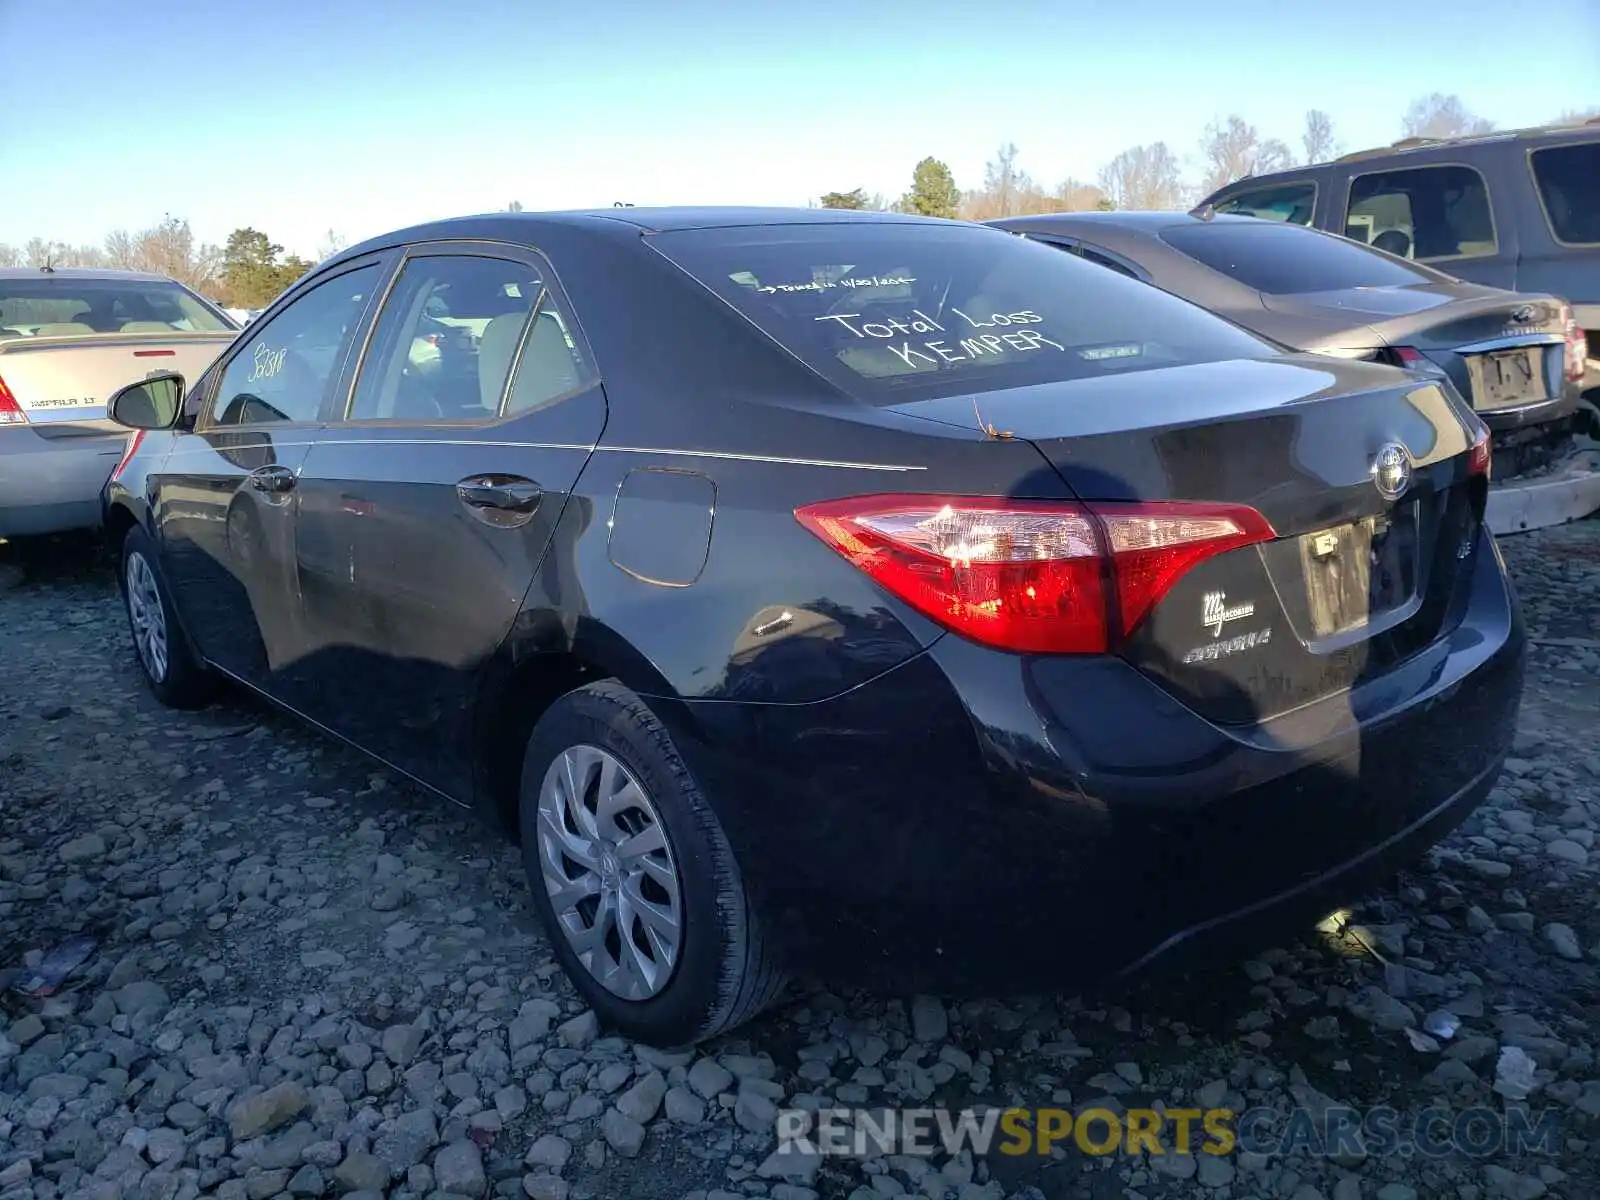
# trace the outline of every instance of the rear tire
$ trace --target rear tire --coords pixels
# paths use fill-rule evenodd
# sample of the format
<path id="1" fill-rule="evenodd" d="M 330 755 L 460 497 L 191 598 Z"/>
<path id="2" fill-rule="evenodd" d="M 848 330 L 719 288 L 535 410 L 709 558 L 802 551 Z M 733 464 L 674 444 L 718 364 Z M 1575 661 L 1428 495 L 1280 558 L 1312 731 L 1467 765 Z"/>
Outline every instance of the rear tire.
<path id="1" fill-rule="evenodd" d="M 119 580 L 129 622 L 135 658 L 151 691 L 163 705 L 179 710 L 203 707 L 212 697 L 214 681 L 194 655 L 178 619 L 161 567 L 155 543 L 141 527 L 135 526 L 128 531 L 122 545 Z"/>
<path id="2" fill-rule="evenodd" d="M 786 979 L 772 958 L 723 828 L 664 727 L 638 696 L 612 680 L 581 687 L 555 702 L 534 727 L 524 758 L 519 813 L 523 860 L 536 910 L 565 972 L 602 1023 L 637 1040 L 659 1047 L 680 1047 L 706 1040 L 754 1017 L 780 993 Z"/>

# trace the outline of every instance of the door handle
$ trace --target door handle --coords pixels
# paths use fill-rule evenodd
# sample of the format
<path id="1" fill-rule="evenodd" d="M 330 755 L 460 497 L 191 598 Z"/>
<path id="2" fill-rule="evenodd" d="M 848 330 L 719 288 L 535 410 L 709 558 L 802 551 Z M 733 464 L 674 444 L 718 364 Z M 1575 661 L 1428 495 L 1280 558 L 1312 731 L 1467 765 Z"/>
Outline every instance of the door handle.
<path id="1" fill-rule="evenodd" d="M 463 504 L 475 509 L 492 509 L 529 515 L 536 510 L 542 498 L 542 488 L 532 481 L 521 477 L 492 474 L 467 477 L 456 485 L 456 493 Z"/>
<path id="2" fill-rule="evenodd" d="M 248 474 L 247 479 L 250 485 L 257 490 L 269 493 L 279 494 L 291 491 L 297 485 L 297 477 L 293 471 L 283 465 L 269 465 L 258 468 Z"/>

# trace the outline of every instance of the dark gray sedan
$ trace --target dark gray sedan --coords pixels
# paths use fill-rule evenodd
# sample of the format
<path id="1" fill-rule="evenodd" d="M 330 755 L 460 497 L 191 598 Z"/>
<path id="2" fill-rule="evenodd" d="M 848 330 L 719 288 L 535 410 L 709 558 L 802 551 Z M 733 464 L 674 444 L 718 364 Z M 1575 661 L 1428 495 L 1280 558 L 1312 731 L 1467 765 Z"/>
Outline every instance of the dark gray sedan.
<path id="1" fill-rule="evenodd" d="M 1062 249 L 1195 302 L 1251 330 L 1298 350 L 1381 362 L 1448 377 L 1493 431 L 1503 431 L 1562 421 L 1576 410 L 1585 363 L 1583 338 L 1568 302 L 1556 296 L 1513 292 L 1470 283 L 1345 238 L 1290 223 L 1230 215 L 1201 216 L 1172 212 L 1096 212 L 1001 218 L 990 224 Z"/>

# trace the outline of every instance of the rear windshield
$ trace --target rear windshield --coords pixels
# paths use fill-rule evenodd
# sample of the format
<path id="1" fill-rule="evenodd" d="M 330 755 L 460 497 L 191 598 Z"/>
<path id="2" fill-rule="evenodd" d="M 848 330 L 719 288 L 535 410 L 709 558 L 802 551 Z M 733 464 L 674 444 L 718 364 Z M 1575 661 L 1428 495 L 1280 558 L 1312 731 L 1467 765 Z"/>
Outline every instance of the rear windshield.
<path id="1" fill-rule="evenodd" d="M 1563 242 L 1575 244 L 1600 244 L 1600 141 L 1537 150 L 1531 156 L 1533 169 L 1551 226 L 1557 238 Z"/>
<path id="2" fill-rule="evenodd" d="M 1229 223 L 1178 225 L 1162 230 L 1161 239 L 1189 257 L 1260 292 L 1274 295 L 1311 293 L 1363 287 L 1371 288 L 1413 285 L 1437 280 L 1438 276 L 1342 238 L 1275 221 L 1243 220 Z"/>
<path id="3" fill-rule="evenodd" d="M 234 326 L 177 283 L 160 280 L 128 280 L 41 275 L 36 276 L 0 278 L 0 338 L 97 333 L 186 331 L 230 331 Z"/>
<path id="4" fill-rule="evenodd" d="M 746 227 L 665 232 L 649 238 L 654 247 L 721 297 L 787 350 L 850 394 L 873 401 L 958 394 L 1226 359 L 1266 357 L 1278 352 L 1267 343 L 1182 300 L 1029 239 L 981 226 L 885 222 Z"/>

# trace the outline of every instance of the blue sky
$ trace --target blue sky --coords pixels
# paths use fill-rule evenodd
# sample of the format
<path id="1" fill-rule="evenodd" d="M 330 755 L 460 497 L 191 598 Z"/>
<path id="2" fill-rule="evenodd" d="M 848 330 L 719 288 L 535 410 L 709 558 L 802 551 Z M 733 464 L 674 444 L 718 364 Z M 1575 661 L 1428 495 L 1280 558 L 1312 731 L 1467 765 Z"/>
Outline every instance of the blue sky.
<path id="1" fill-rule="evenodd" d="M 1191 160 L 1206 122 L 1234 111 L 1297 148 L 1305 109 L 1328 109 L 1345 150 L 1395 139 L 1406 104 L 1424 92 L 1451 92 L 1502 126 L 1541 122 L 1566 109 L 1600 105 L 1600 0 L 1550 0 L 1533 10 L 1494 0 L 1422 0 L 1402 6 L 1160 0 L 1016 0 L 985 5 L 937 0 L 658 2 L 331 0 L 158 0 L 146 2 L 1 0 L 0 242 L 19 244 L 36 235 L 77 244 L 179 215 L 211 242 L 246 224 L 309 256 L 331 226 L 353 240 L 420 220 L 502 208 L 514 198 L 530 209 L 636 203 L 802 203 L 828 189 L 903 192 L 915 161 L 931 153 L 949 162 L 961 187 L 974 186 L 1002 140 L 1018 144 L 1020 165 L 1043 183 L 1092 178 L 1103 163 L 1129 145 L 1162 140 Z"/>

